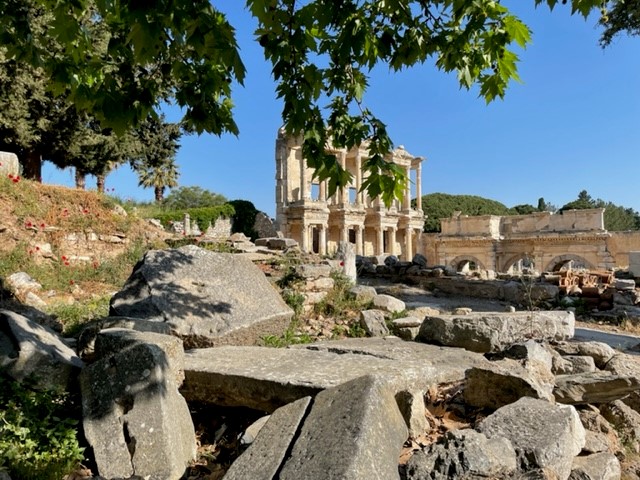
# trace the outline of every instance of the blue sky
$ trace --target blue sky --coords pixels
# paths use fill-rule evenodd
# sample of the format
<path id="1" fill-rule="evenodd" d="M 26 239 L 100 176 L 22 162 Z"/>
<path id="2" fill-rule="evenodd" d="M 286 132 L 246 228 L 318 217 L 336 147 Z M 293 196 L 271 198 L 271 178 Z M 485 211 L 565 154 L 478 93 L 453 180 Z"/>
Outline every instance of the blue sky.
<path id="1" fill-rule="evenodd" d="M 509 206 L 526 203 L 536 205 L 539 196 L 559 207 L 576 198 L 579 191 L 586 189 L 591 196 L 640 210 L 640 55 L 640 37 L 620 37 L 604 51 L 598 45 L 599 29 L 596 25 L 597 18 L 570 17 L 568 6 L 559 5 L 552 13 L 545 7 L 534 9 L 534 0 L 511 0 L 504 3 L 533 29 L 533 43 L 520 54 L 520 75 L 523 83 L 513 83 L 504 98 L 487 106 L 475 91 L 460 90 L 454 75 L 442 74 L 429 63 L 394 75 L 383 68 L 375 68 L 364 103 L 386 123 L 396 145 L 402 145 L 413 154 L 426 157 L 422 178 L 422 193 L 474 194 L 497 200 Z M 248 71 L 244 88 L 237 88 L 234 94 L 236 120 L 240 129 L 240 136 L 184 136 L 178 156 L 181 186 L 199 186 L 232 199 L 249 199 L 259 209 L 274 216 L 275 137 L 280 124 L 281 103 L 275 98 L 275 87 L 261 49 L 253 39 L 254 21 L 238 0 L 220 0 L 215 2 L 236 27 L 242 56 Z M 154 191 L 138 187 L 135 175 L 126 166 L 109 175 L 106 185 L 122 198 L 151 201 Z M 72 184 L 73 172 L 58 170 L 46 163 L 42 177 L 45 183 Z"/>

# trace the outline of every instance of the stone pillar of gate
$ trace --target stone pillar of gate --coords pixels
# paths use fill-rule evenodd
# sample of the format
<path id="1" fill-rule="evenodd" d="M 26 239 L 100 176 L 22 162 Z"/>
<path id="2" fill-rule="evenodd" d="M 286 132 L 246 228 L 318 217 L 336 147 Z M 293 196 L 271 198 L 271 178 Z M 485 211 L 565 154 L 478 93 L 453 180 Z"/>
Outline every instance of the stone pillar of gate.
<path id="1" fill-rule="evenodd" d="M 364 250 L 363 245 L 363 228 L 360 224 L 355 227 L 356 231 L 356 255 L 363 255 Z"/>
<path id="2" fill-rule="evenodd" d="M 376 231 L 377 239 L 376 244 L 375 255 L 380 255 L 384 253 L 384 230 L 380 227 L 376 227 Z"/>
<path id="3" fill-rule="evenodd" d="M 411 261 L 413 257 L 413 247 L 412 240 L 413 233 L 411 228 L 407 227 L 405 230 L 405 260 L 407 261 Z"/>
<path id="4" fill-rule="evenodd" d="M 319 227 L 319 254 L 322 255 L 326 255 L 327 251 L 327 238 L 326 231 L 327 227 L 323 224 L 322 223 Z"/>
<path id="5" fill-rule="evenodd" d="M 396 255 L 396 228 L 392 226 L 389 230 L 389 236 L 390 234 L 389 243 L 389 253 L 392 255 Z"/>

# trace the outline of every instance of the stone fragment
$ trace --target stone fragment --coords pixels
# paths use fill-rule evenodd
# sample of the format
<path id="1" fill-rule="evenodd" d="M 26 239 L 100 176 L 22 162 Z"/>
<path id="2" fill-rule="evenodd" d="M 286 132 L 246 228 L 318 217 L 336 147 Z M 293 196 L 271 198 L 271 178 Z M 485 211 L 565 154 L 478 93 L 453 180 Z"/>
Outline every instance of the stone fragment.
<path id="1" fill-rule="evenodd" d="M 515 360 L 519 360 L 527 364 L 539 365 L 546 370 L 551 371 L 553 364 L 552 354 L 544 347 L 534 340 L 528 340 L 528 341 L 511 345 L 506 349 L 500 352 L 486 354 L 485 356 L 491 360 L 509 358 Z"/>
<path id="2" fill-rule="evenodd" d="M 7 177 L 9 175 L 15 176 L 19 175 L 20 171 L 20 164 L 17 156 L 15 153 L 5 152 L 0 152 L 0 173 L 3 177 Z"/>
<path id="3" fill-rule="evenodd" d="M 365 302 L 368 301 L 372 301 L 374 297 L 376 297 L 377 293 L 374 287 L 361 285 L 353 285 L 349 290 L 349 295 L 356 300 Z"/>
<path id="4" fill-rule="evenodd" d="M 568 373 L 578 374 L 583 373 L 591 373 L 596 372 L 596 366 L 593 357 L 589 356 L 581 355 L 567 355 L 562 357 L 570 363 L 570 368 Z"/>
<path id="5" fill-rule="evenodd" d="M 232 344 L 256 344 L 264 335 L 279 334 L 285 329 L 294 313 L 285 303 L 260 270 L 248 260 L 239 256 L 211 252 L 189 244 L 178 249 L 149 251 L 137 265 L 122 290 L 113 297 L 111 303 L 111 315 L 141 318 L 167 323 L 175 334 L 183 339 L 186 347 Z"/>
<path id="6" fill-rule="evenodd" d="M 181 478 L 189 462 L 195 457 L 196 449 L 195 433 L 188 407 L 184 399 L 178 392 L 167 355 L 159 345 L 135 343 L 86 367 L 80 376 L 83 412 L 83 424 L 85 436 L 93 451 L 99 474 L 108 478 L 128 477 L 134 474 L 144 477 L 162 480 L 171 480 Z"/>
<path id="7" fill-rule="evenodd" d="M 510 440 L 516 451 L 519 469 L 525 471 L 540 468 L 547 468 L 554 472 L 560 480 L 566 480 L 570 474 L 573 457 L 579 454 L 585 443 L 585 432 L 575 408 L 569 405 L 554 405 L 546 401 L 524 397 L 509 405 L 504 406 L 482 421 L 477 429 L 489 438 L 504 437 Z"/>
<path id="8" fill-rule="evenodd" d="M 331 267 L 328 265 L 306 264 L 295 266 L 295 270 L 298 275 L 306 279 L 311 279 L 323 277 L 329 277 L 331 273 Z"/>
<path id="9" fill-rule="evenodd" d="M 601 369 L 605 368 L 605 366 L 617 353 L 612 347 L 602 342 L 573 342 L 556 342 L 553 346 L 554 349 L 562 355 L 566 356 L 571 355 L 589 356 L 593 358 L 596 366 Z"/>
<path id="10" fill-rule="evenodd" d="M 41 299 L 38 295 L 30 291 L 24 296 L 24 304 L 31 307 L 37 308 L 43 310 L 47 308 L 47 303 Z"/>
<path id="11" fill-rule="evenodd" d="M 640 414 L 624 403 L 620 399 L 610 403 L 604 404 L 600 406 L 600 411 L 603 417 L 610 423 L 615 426 L 621 441 L 633 449 L 636 453 L 640 452 Z"/>
<path id="12" fill-rule="evenodd" d="M 395 394 L 395 398 L 399 409 L 404 419 L 408 429 L 410 438 L 415 438 L 428 432 L 429 426 L 425 416 L 426 409 L 423 391 L 402 391 Z"/>
<path id="13" fill-rule="evenodd" d="M 398 459 L 403 444 L 407 438 L 407 430 L 392 392 L 372 376 L 364 376 L 319 393 L 315 398 L 310 412 L 305 419 L 291 452 L 278 476 L 279 480 L 319 479 L 390 480 L 399 478 Z"/>
<path id="14" fill-rule="evenodd" d="M 441 314 L 440 310 L 431 307 L 423 306 L 424 307 L 419 307 L 411 309 L 408 312 L 410 315 L 421 319 L 421 324 L 423 319 L 427 316 L 435 315 L 439 315 Z"/>
<path id="15" fill-rule="evenodd" d="M 616 456 L 610 453 L 603 452 L 590 455 L 575 457 L 573 461 L 572 469 L 569 480 L 619 480 L 621 476 L 621 470 L 620 463 Z"/>
<path id="16" fill-rule="evenodd" d="M 167 366 L 171 371 L 177 387 L 181 385 L 184 379 L 184 353 L 182 341 L 176 337 L 150 332 L 141 332 L 127 329 L 115 328 L 108 328 L 100 331 L 96 339 L 95 346 L 95 356 L 96 360 L 108 357 L 115 352 L 121 351 L 137 344 L 151 344 L 156 345 L 162 349 L 166 356 Z"/>
<path id="17" fill-rule="evenodd" d="M 377 337 L 389 335 L 389 330 L 386 324 L 384 312 L 380 310 L 364 310 L 360 312 L 360 324 L 369 337 Z"/>
<path id="18" fill-rule="evenodd" d="M 459 349 L 445 348 L 400 340 L 392 337 L 380 338 L 360 338 L 303 345 L 287 349 L 277 349 L 262 347 L 223 347 L 186 351 L 185 356 L 185 382 L 181 390 L 184 396 L 190 401 L 200 401 L 229 406 L 244 406 L 269 412 L 285 404 L 367 374 L 377 375 L 388 383 L 394 394 L 400 391 L 427 390 L 434 385 L 462 380 L 468 367 L 489 363 L 482 356 Z"/>
<path id="19" fill-rule="evenodd" d="M 248 427 L 244 431 L 240 440 L 243 445 L 248 445 L 252 444 L 260 431 L 271 417 L 271 415 L 265 415 L 254 422 Z"/>
<path id="20" fill-rule="evenodd" d="M 392 320 L 393 326 L 397 328 L 405 328 L 420 327 L 422 320 L 416 317 L 412 316 L 407 316 L 409 317 L 404 317 Z"/>
<path id="21" fill-rule="evenodd" d="M 516 361 L 506 359 L 497 362 L 493 362 L 486 366 L 469 368 L 466 373 L 466 383 L 463 394 L 466 403 L 474 407 L 496 409 L 516 401 L 522 397 L 529 397 L 553 401 L 553 377 L 550 372 L 546 375 L 537 375 L 530 370 L 523 367 Z"/>
<path id="22" fill-rule="evenodd" d="M 582 452 L 590 453 L 607 452 L 617 454 L 623 450 L 617 433 L 615 429 L 600 413 L 596 407 L 587 405 L 582 407 L 578 411 L 580 419 L 586 432 L 585 445 Z"/>
<path id="23" fill-rule="evenodd" d="M 560 375 L 556 376 L 556 386 L 553 391 L 553 393 L 557 402 L 567 404 L 583 404 L 604 403 L 613 401 L 619 399 L 640 388 L 640 380 L 634 377 L 625 377 L 611 374 L 610 372 L 593 372 L 589 373 L 584 373 L 568 375 Z"/>
<path id="24" fill-rule="evenodd" d="M 406 306 L 404 302 L 396 298 L 389 295 L 383 294 L 374 296 L 373 303 L 374 307 L 393 313 L 401 312 L 405 310 Z"/>
<path id="25" fill-rule="evenodd" d="M 466 315 L 441 315 L 427 316 L 422 324 L 418 340 L 427 343 L 433 343 L 447 346 L 458 347 L 481 353 L 500 351 L 515 343 L 523 342 L 529 339 L 544 340 L 561 340 L 572 337 L 574 333 L 575 318 L 573 312 L 553 311 L 535 311 L 537 312 L 494 313 L 476 312 Z"/>
<path id="26" fill-rule="evenodd" d="M 412 456 L 407 464 L 407 480 L 446 480 L 452 478 L 507 478 L 517 470 L 516 455 L 510 441 L 501 437 L 487 438 L 484 434 L 469 429 L 448 432 L 439 442 L 430 445 Z"/>
<path id="27" fill-rule="evenodd" d="M 277 409 L 273 413 L 259 431 L 251 445 L 231 466 L 224 477 L 224 480 L 276 480 L 278 472 L 286 458 L 296 435 L 299 431 L 303 420 L 309 409 L 311 397 L 307 396 Z"/>
<path id="28" fill-rule="evenodd" d="M 25 272 L 17 272 L 5 278 L 5 285 L 10 291 L 16 295 L 23 295 L 29 291 L 38 291 L 42 289 L 42 285 L 35 280 Z"/>
<path id="29" fill-rule="evenodd" d="M 609 360 L 604 367 L 605 370 L 617 375 L 634 377 L 640 380 L 640 358 L 636 356 L 622 353 L 617 353 L 614 357 Z"/>
<path id="30" fill-rule="evenodd" d="M 0 368 L 13 379 L 21 381 L 29 377 L 33 379 L 38 387 L 42 389 L 67 390 L 84 364 L 71 348 L 52 330 L 14 312 L 7 310 L 0 310 Z"/>
<path id="31" fill-rule="evenodd" d="M 428 263 L 427 258 L 423 255 L 418 253 L 416 254 L 415 254 L 412 260 L 412 263 L 422 268 L 427 268 Z"/>
<path id="32" fill-rule="evenodd" d="M 615 289 L 623 291 L 631 291 L 635 290 L 636 286 L 635 280 L 631 279 L 615 279 L 613 285 Z"/>
<path id="33" fill-rule="evenodd" d="M 340 260 L 340 264 L 342 268 L 342 272 L 349 281 L 353 284 L 355 284 L 357 280 L 356 258 L 355 249 L 355 245 L 349 242 L 341 242 L 338 243 L 338 248 L 336 254 L 337 258 Z"/>
<path id="34" fill-rule="evenodd" d="M 553 301 L 557 299 L 559 295 L 559 287 L 545 282 L 527 283 L 511 281 L 505 283 L 502 287 L 502 296 L 505 301 L 530 307 L 534 306 L 543 302 Z"/>
<path id="35" fill-rule="evenodd" d="M 472 313 L 473 312 L 472 308 L 466 307 L 458 307 L 453 310 L 453 315 L 468 315 Z"/>

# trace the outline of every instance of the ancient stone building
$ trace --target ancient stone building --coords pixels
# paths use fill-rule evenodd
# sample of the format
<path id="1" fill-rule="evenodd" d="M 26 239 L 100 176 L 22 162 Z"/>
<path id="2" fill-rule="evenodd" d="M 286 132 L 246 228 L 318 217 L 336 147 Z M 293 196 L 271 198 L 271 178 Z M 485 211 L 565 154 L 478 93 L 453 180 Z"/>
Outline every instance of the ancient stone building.
<path id="1" fill-rule="evenodd" d="M 411 181 L 402 202 L 395 201 L 388 209 L 379 198 L 371 198 L 360 189 L 363 182 L 362 166 L 369 153 L 365 144 L 350 150 L 329 148 L 329 152 L 336 155 L 342 166 L 353 175 L 351 184 L 338 190 L 335 195 L 329 197 L 326 182 L 319 182 L 313 178 L 313 171 L 308 168 L 299 142 L 285 135 L 284 131 L 280 129 L 276 143 L 276 226 L 286 236 L 297 240 L 303 250 L 323 254 L 332 254 L 337 248 L 338 242 L 345 241 L 355 244 L 356 255 L 394 254 L 404 259 L 411 259 L 415 253 L 422 250 L 421 238 L 424 222 L 424 216 L 421 205 L 421 165 L 424 158 L 413 156 L 401 146 L 389 154 L 388 160 L 404 168 Z M 411 208 L 411 198 L 416 198 L 416 208 Z"/>

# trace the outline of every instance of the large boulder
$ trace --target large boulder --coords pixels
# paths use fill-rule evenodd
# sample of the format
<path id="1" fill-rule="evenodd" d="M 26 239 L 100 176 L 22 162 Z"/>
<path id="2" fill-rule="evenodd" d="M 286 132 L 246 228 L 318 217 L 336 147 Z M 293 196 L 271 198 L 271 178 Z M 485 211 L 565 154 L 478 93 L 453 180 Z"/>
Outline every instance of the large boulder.
<path id="1" fill-rule="evenodd" d="M 459 349 L 445 348 L 388 338 L 364 338 L 325 342 L 285 349 L 258 347 L 227 346 L 214 348 L 192 350 L 185 353 L 185 382 L 181 391 L 188 400 L 200 401 L 229 406 L 244 406 L 265 411 L 272 411 L 285 404 L 367 374 L 376 375 L 386 382 L 395 394 L 401 391 L 427 390 L 432 386 L 464 379 L 466 369 L 476 365 L 484 365 L 489 362 L 479 355 Z"/>
<path id="2" fill-rule="evenodd" d="M 66 390 L 74 380 L 84 364 L 71 348 L 52 330 L 14 312 L 7 310 L 0 310 L 0 369 L 16 380 L 21 381 L 29 377 L 34 380 L 37 387 L 43 389 Z"/>
<path id="3" fill-rule="evenodd" d="M 515 343 L 524 342 L 529 339 L 544 340 L 564 340 L 573 336 L 575 327 L 575 318 L 573 312 L 555 311 L 534 311 L 530 312 L 474 312 L 464 315 L 432 315 L 424 318 L 417 340 L 422 342 L 462 348 L 480 353 L 495 352 L 503 350 Z"/>
<path id="4" fill-rule="evenodd" d="M 126 333 L 118 332 L 106 341 L 112 345 L 119 343 L 119 348 L 84 369 L 80 377 L 82 397 L 84 435 L 92 448 L 100 476 L 111 478 L 123 478 L 133 475 L 160 480 L 173 480 L 181 478 L 189 462 L 196 456 L 196 442 L 194 428 L 187 404 L 177 390 L 176 375 L 170 357 L 174 353 L 165 351 L 166 343 L 153 344 L 159 334 L 148 333 L 132 335 L 131 342 L 127 345 L 124 338 Z"/>
<path id="5" fill-rule="evenodd" d="M 471 429 L 449 432 L 439 441 L 414 454 L 407 464 L 406 475 L 407 480 L 445 480 L 454 478 L 507 478 L 517 470 L 516 455 L 510 441 L 501 437 L 488 438 L 483 434 Z"/>
<path id="6" fill-rule="evenodd" d="M 477 429 L 488 437 L 504 437 L 511 441 L 516 451 L 519 468 L 524 471 L 540 468 L 548 468 L 556 474 L 559 480 L 567 480 L 570 474 L 573 458 L 579 454 L 585 444 L 585 432 L 575 408 L 569 405 L 555 405 L 545 401 L 525 397 L 515 402 L 501 408 L 482 421 Z"/>
<path id="7" fill-rule="evenodd" d="M 260 270 L 248 260 L 237 255 L 216 253 L 190 245 L 178 249 L 149 251 L 137 265 L 122 290 L 113 297 L 111 303 L 111 315 L 150 319 L 169 324 L 174 334 L 184 339 L 186 347 L 197 347 L 230 344 L 254 345 L 264 335 L 279 334 L 285 330 L 294 312 L 285 303 Z"/>

